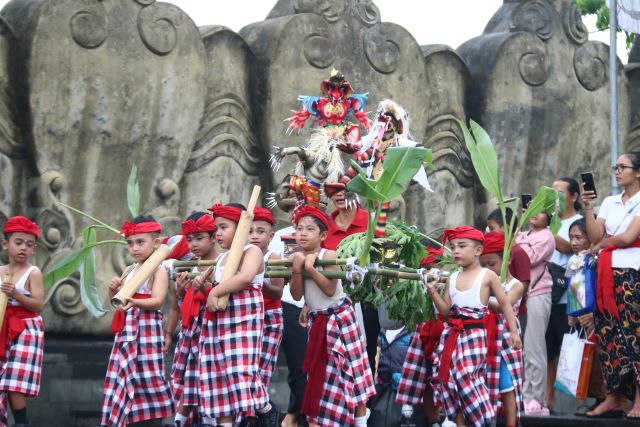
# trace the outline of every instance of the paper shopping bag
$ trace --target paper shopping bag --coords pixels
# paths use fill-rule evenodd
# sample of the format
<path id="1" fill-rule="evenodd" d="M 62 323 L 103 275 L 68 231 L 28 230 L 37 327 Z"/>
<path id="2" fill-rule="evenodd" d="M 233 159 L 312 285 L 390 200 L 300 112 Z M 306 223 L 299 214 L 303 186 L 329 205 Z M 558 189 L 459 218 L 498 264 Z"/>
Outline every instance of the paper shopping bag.
<path id="1" fill-rule="evenodd" d="M 553 386 L 558 390 L 575 397 L 577 391 L 580 375 L 585 344 L 585 340 L 580 339 L 579 332 L 573 329 L 568 333 L 564 334 L 561 350 L 559 358 L 556 379 Z"/>
<path id="2" fill-rule="evenodd" d="M 587 397 L 592 368 L 596 345 L 588 340 L 585 340 L 578 382 L 575 396 L 577 400 L 585 400 Z"/>

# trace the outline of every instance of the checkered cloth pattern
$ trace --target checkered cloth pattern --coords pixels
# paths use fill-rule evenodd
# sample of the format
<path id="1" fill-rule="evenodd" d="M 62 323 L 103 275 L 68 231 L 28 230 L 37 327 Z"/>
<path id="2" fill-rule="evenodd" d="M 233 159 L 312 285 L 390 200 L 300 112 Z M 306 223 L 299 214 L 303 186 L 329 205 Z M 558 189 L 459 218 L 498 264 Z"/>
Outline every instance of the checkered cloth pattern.
<path id="1" fill-rule="evenodd" d="M 174 407 L 169 384 L 164 377 L 163 336 L 163 316 L 160 310 L 144 310 L 134 307 L 126 311 L 124 330 L 115 334 L 114 343 L 110 357 L 105 382 L 102 409 L 101 425 L 114 427 L 147 420 L 164 418 L 174 415 Z"/>
<path id="2" fill-rule="evenodd" d="M 37 396 L 39 392 L 43 357 L 44 335 L 42 317 L 36 317 L 23 319 L 25 323 L 25 329 L 14 339 L 7 343 L 6 358 L 0 367 L 0 425 L 6 425 L 7 421 L 8 399 L 8 392 L 18 392 L 31 397 Z"/>
<path id="3" fill-rule="evenodd" d="M 375 395 L 373 376 L 369 365 L 362 332 L 357 322 L 355 312 L 349 299 L 345 298 L 340 304 L 340 308 L 329 309 L 318 312 L 309 312 L 310 318 L 309 327 L 318 313 L 328 314 L 327 333 L 327 343 L 329 355 L 325 380 L 320 401 L 320 409 L 316 419 L 308 419 L 309 423 L 315 423 L 321 426 L 346 426 L 355 424 L 355 406 L 366 403 L 371 396 Z"/>
<path id="4" fill-rule="evenodd" d="M 227 308 L 223 311 L 216 312 L 213 321 L 205 318 L 202 328 L 200 343 L 200 395 L 201 411 L 205 416 L 215 418 L 230 416 L 237 418 L 256 415 L 256 410 L 265 406 L 268 402 L 268 396 L 259 376 L 258 368 L 259 358 L 262 342 L 263 299 L 260 290 L 247 288 L 231 294 Z"/>
<path id="5" fill-rule="evenodd" d="M 402 369 L 401 377 L 395 401 L 400 404 L 417 405 L 422 403 L 427 382 L 431 380 L 428 376 L 429 373 L 426 365 L 428 361 L 424 351 L 424 345 L 417 330 L 412 336 Z"/>
<path id="6" fill-rule="evenodd" d="M 284 329 L 282 308 L 265 310 L 264 317 L 263 328 L 262 349 L 260 355 L 259 369 L 260 377 L 265 389 L 268 390 L 274 368 L 276 364 L 279 350 L 282 339 Z"/>
<path id="7" fill-rule="evenodd" d="M 439 379 L 440 359 L 444 349 L 444 344 L 452 329 L 449 324 L 445 322 L 445 328 L 434 356 L 432 383 L 434 387 L 434 400 L 442 404 L 449 418 L 454 419 L 458 411 L 464 415 L 467 425 L 480 427 L 491 424 L 495 417 L 495 413 L 486 383 L 486 363 L 487 353 L 486 330 L 482 328 L 478 328 L 461 331 L 452 354 L 452 361 L 450 367 L 450 377 L 447 384 L 443 384 Z M 482 323 L 486 310 L 454 306 L 450 309 L 449 318 L 453 317 L 471 319 L 477 319 Z"/>
<path id="8" fill-rule="evenodd" d="M 199 347 L 202 324 L 206 307 L 202 304 L 198 316 L 194 317 L 189 327 L 181 326 L 175 350 L 171 371 L 171 387 L 176 407 L 181 403 L 185 406 L 200 406 L 199 381 Z"/>
<path id="9" fill-rule="evenodd" d="M 499 315 L 498 331 L 496 335 L 498 351 L 492 363 L 487 362 L 487 381 L 489 388 L 491 398 L 498 414 L 502 414 L 503 408 L 502 401 L 499 389 L 500 358 L 504 358 L 513 382 L 516 400 L 517 416 L 517 426 L 519 422 L 520 413 L 524 411 L 524 405 L 522 392 L 524 371 L 523 358 L 523 354 L 522 350 L 513 350 L 509 345 L 510 332 L 504 315 Z M 520 327 L 516 312 L 516 321 L 518 324 L 518 331 L 520 334 Z"/>

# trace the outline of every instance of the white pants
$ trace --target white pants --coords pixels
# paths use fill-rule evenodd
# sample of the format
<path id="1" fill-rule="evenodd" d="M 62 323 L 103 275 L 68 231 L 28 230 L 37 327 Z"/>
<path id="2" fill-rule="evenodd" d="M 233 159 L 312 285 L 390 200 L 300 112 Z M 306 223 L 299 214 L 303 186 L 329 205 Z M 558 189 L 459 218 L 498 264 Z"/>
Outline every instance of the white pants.
<path id="1" fill-rule="evenodd" d="M 528 402 L 532 400 L 538 401 L 541 405 L 546 406 L 547 366 L 547 353 L 545 335 L 549 320 L 551 311 L 551 293 L 547 293 L 529 298 L 526 303 L 527 311 L 527 325 L 524 336 L 524 371 L 523 394 L 524 402 Z"/>

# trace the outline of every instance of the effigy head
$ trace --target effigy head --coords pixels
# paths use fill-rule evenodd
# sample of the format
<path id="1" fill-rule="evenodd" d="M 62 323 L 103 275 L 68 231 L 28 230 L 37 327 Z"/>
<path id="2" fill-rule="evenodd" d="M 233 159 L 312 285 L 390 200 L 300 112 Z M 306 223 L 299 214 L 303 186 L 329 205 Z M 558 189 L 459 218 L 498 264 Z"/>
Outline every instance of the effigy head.
<path id="1" fill-rule="evenodd" d="M 383 128 L 385 140 L 397 134 L 407 137 L 409 134 L 409 114 L 404 108 L 395 102 L 389 99 L 385 99 L 379 103 L 376 112 L 376 117 L 374 121 L 375 125 L 378 129 Z"/>
<path id="2" fill-rule="evenodd" d="M 333 69 L 329 79 L 325 80 L 321 83 L 321 91 L 334 102 L 352 96 L 353 90 L 351 84 L 340 71 Z"/>

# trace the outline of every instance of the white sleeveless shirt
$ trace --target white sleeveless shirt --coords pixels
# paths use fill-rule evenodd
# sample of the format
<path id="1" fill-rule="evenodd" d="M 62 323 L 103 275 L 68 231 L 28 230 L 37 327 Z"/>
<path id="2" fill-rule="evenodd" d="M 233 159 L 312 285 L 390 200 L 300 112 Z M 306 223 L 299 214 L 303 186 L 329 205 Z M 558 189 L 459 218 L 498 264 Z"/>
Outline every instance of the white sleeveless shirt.
<path id="1" fill-rule="evenodd" d="M 511 278 L 513 279 L 508 282 L 504 282 L 502 283 L 502 287 L 506 295 L 510 290 L 511 290 L 516 283 L 519 283 L 519 280 L 515 278 Z M 519 308 L 522 298 L 519 298 L 513 305 L 512 307 L 514 311 L 515 315 L 516 313 L 517 315 Z M 492 296 L 488 299 L 497 303 L 497 298 L 494 296 Z"/>
<path id="2" fill-rule="evenodd" d="M 449 284 L 450 282 L 449 289 L 451 302 L 452 306 L 455 305 L 459 307 L 476 308 L 482 309 L 488 306 L 482 303 L 480 297 L 480 292 L 485 274 L 487 269 L 483 268 L 476 277 L 471 288 L 465 291 L 459 291 L 456 286 L 457 281 L 460 271 L 453 273 L 450 277 Z"/>
<path id="3" fill-rule="evenodd" d="M 327 296 L 312 279 L 304 279 L 304 298 L 307 305 L 311 311 L 321 311 L 335 306 L 344 298 L 344 294 L 341 282 L 341 280 L 337 280 L 337 283 L 335 293 L 331 296 Z M 326 249 L 322 248 L 317 258 L 322 260 Z M 322 271 L 322 266 L 317 269 Z"/>
<path id="4" fill-rule="evenodd" d="M 30 266 L 27 270 L 14 285 L 16 291 L 22 295 L 31 296 L 31 292 L 26 289 L 25 286 L 29 276 L 36 266 Z M 12 306 L 22 306 L 15 298 L 10 297 L 8 300 L 8 304 Z"/>
<path id="5" fill-rule="evenodd" d="M 270 250 L 269 250 L 264 254 L 263 258 L 264 264 L 264 269 L 265 273 L 267 269 L 267 263 L 269 259 L 269 257 L 275 252 Z M 264 276 L 263 283 L 265 284 L 269 284 L 271 283 L 269 278 L 265 277 Z"/>
<path id="6" fill-rule="evenodd" d="M 136 293 L 143 294 L 151 294 L 151 288 L 149 284 L 151 279 L 155 273 L 155 270 L 154 273 L 147 278 L 137 291 Z M 124 281 L 123 280 L 123 285 L 129 281 L 135 274 L 138 270 L 141 264 L 137 264 L 127 275 Z"/>
<path id="7" fill-rule="evenodd" d="M 225 265 L 221 265 L 222 261 L 226 257 L 229 252 L 228 251 L 219 255 L 216 260 L 216 266 L 214 276 L 214 281 L 216 284 L 221 282 Z M 263 272 L 256 275 L 250 283 L 251 287 L 257 290 L 261 290 L 264 279 L 264 268 Z M 250 247 L 255 245 L 247 244 L 243 250 L 246 251 Z"/>

